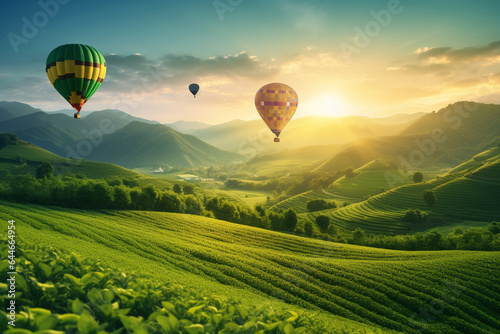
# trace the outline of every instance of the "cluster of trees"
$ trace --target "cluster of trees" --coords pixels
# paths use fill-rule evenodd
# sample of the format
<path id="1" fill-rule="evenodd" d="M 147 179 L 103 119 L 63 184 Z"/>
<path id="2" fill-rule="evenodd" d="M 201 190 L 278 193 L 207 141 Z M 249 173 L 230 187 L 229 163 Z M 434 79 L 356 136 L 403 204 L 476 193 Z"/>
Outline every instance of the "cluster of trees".
<path id="1" fill-rule="evenodd" d="M 4 133 L 0 134 L 0 149 L 1 149 L 9 145 L 16 145 L 19 141 L 18 137 L 14 134 L 10 133 Z"/>
<path id="2" fill-rule="evenodd" d="M 76 208 L 91 209 L 119 209 L 150 210 L 198 214 L 205 214 L 202 202 L 193 195 L 182 195 L 166 190 L 160 190 L 151 185 L 140 187 L 136 186 L 132 188 L 128 187 L 120 179 L 104 180 L 85 179 L 67 176 L 61 178 L 51 177 L 35 178 L 30 174 L 13 176 L 8 187 L 3 190 L 2 197 L 16 201 Z"/>
<path id="3" fill-rule="evenodd" d="M 398 235 L 394 236 L 367 234 L 360 227 L 351 232 L 345 233 L 340 232 L 330 221 L 329 217 L 325 215 L 318 215 L 315 222 L 320 232 L 315 234 L 314 223 L 309 221 L 305 222 L 303 231 L 295 231 L 308 236 L 318 238 L 329 241 L 372 247 L 400 250 L 480 250 L 485 251 L 496 250 L 500 250 L 500 223 L 493 222 L 485 228 L 470 228 L 464 231 L 461 227 L 455 228 L 454 232 L 446 236 L 436 229 L 425 233 L 418 232 L 411 235 Z"/>
<path id="4" fill-rule="evenodd" d="M 331 201 L 328 202 L 322 199 L 317 199 L 307 202 L 306 206 L 308 211 L 311 212 L 337 208 L 337 206 L 335 202 Z"/>
<path id="5" fill-rule="evenodd" d="M 201 215 L 231 222 L 279 231 L 294 232 L 333 241 L 382 248 L 412 250 L 464 249 L 475 250 L 500 250 L 500 224 L 494 222 L 485 229 L 474 228 L 464 231 L 458 227 L 452 234 L 445 237 L 439 231 L 434 230 L 424 234 L 402 235 L 397 236 L 369 235 L 359 228 L 348 234 L 341 234 L 326 215 L 318 215 L 315 221 L 320 234 L 315 234 L 314 222 L 307 222 L 299 228 L 299 218 L 293 209 L 277 212 L 268 211 L 261 205 L 252 208 L 229 201 L 220 196 L 209 198 L 205 196 L 201 199 L 195 195 L 193 185 L 174 185 L 172 191 L 156 189 L 153 185 L 139 186 L 136 180 L 124 179 L 91 180 L 81 176 L 71 176 L 53 177 L 54 170 L 49 163 L 42 163 L 36 170 L 36 178 L 29 174 L 13 176 L 7 187 L 0 188 L 2 198 L 16 201 L 88 209 L 121 209 L 165 211 Z M 414 223 L 426 222 L 427 214 L 418 210 L 409 210 L 405 213 L 405 220 Z M 324 200 L 312 200 L 307 203 L 308 210 L 315 211 L 335 207 L 333 202 L 329 203 Z"/>
<path id="6" fill-rule="evenodd" d="M 243 181 L 235 179 L 227 179 L 224 183 L 225 187 L 231 189 L 249 190 L 258 191 L 275 191 L 278 187 L 282 188 L 278 180 L 272 180 L 265 182 L 253 182 Z"/>
<path id="7" fill-rule="evenodd" d="M 382 235 L 368 235 L 360 229 L 357 229 L 347 236 L 341 236 L 332 238 L 333 241 L 340 241 L 365 246 L 402 250 L 479 250 L 483 251 L 500 250 L 500 227 L 498 223 L 494 222 L 486 228 L 470 228 L 464 231 L 461 227 L 455 228 L 454 232 L 446 236 L 436 229 L 425 233 L 418 232 L 411 235 L 386 236 Z"/>
<path id="8" fill-rule="evenodd" d="M 298 224 L 298 218 L 296 213 L 292 208 L 280 213 L 268 212 L 261 204 L 253 208 L 232 202 L 219 196 L 211 198 L 196 196 L 193 186 L 188 184 L 182 186 L 175 184 L 171 191 L 158 189 L 152 185 L 139 186 L 136 180 L 128 179 L 87 179 L 83 176 L 69 175 L 58 177 L 53 177 L 54 169 L 50 163 L 44 162 L 36 168 L 36 177 L 29 174 L 13 176 L 7 187 L 0 189 L 1 198 L 16 201 L 76 208 L 89 209 L 147 210 L 182 213 L 201 215 L 231 222 L 280 231 L 286 231 L 293 232 Z"/>
<path id="9" fill-rule="evenodd" d="M 427 221 L 428 215 L 427 213 L 423 212 L 418 209 L 414 210 L 410 209 L 405 212 L 404 219 L 403 217 L 404 221 L 414 224 L 419 224 L 424 223 Z"/>

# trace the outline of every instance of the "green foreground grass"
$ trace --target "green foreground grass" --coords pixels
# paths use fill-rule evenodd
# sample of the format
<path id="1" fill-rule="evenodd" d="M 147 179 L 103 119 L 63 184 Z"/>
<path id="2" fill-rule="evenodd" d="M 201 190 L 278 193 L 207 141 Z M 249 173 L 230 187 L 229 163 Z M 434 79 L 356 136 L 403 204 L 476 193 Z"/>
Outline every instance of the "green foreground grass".
<path id="1" fill-rule="evenodd" d="M 1 220 L 16 219 L 18 235 L 40 245 L 57 245 L 60 249 L 73 251 L 127 271 L 146 273 L 159 283 L 177 283 L 223 297 L 233 297 L 248 305 L 267 304 L 279 310 L 305 311 L 334 329 L 382 328 L 386 331 L 410 333 L 489 333 L 500 330 L 497 311 L 500 307 L 499 252 L 472 252 L 460 251 L 414 252 L 393 251 L 332 243 L 243 226 L 198 216 L 166 213 L 123 211 L 96 212 L 0 202 Z"/>

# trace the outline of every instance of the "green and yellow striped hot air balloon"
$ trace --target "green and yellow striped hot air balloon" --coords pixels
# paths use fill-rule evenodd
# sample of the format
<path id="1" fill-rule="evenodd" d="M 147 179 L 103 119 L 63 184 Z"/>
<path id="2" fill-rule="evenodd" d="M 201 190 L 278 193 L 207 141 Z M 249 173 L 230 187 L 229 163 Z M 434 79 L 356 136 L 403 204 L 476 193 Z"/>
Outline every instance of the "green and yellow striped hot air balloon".
<path id="1" fill-rule="evenodd" d="M 46 62 L 46 72 L 50 82 L 54 87 L 77 111 L 74 118 L 80 118 L 80 111 L 82 107 L 96 91 L 100 86 L 106 74 L 106 63 L 103 55 L 93 47 L 81 44 L 66 44 L 58 47 L 51 51 Z"/>

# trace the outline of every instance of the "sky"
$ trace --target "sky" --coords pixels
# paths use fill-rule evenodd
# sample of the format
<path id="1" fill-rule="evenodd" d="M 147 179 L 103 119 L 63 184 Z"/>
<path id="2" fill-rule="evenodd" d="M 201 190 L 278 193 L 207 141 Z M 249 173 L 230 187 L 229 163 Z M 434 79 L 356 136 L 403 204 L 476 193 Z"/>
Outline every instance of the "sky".
<path id="1" fill-rule="evenodd" d="M 185 0 L 101 1 L 45 0 L 36 1 L 2 0 L 0 15 L 0 100 L 22 102 L 47 111 L 69 109 L 69 105 L 50 84 L 45 73 L 46 58 L 52 49 L 63 44 L 77 43 L 91 45 L 105 55 L 107 74 L 100 88 L 84 106 L 81 112 L 106 109 L 119 109 L 135 116 L 167 123 L 183 120 L 216 124 L 236 119 L 250 120 L 260 118 L 254 106 L 254 95 L 260 87 L 270 82 L 283 82 L 294 88 L 300 98 L 295 118 L 313 115 L 332 116 L 362 115 L 376 117 L 400 113 L 430 112 L 457 101 L 466 100 L 500 104 L 500 1 L 441 0 L 323 0 Z M 201 88 L 195 100 L 188 90 L 190 83 L 198 83 Z"/>

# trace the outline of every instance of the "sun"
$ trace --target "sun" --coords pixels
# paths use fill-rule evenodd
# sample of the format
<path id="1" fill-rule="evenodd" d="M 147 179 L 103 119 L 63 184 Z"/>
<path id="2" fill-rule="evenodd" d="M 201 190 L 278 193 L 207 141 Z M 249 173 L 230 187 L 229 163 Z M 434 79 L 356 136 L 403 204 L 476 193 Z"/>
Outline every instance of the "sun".
<path id="1" fill-rule="evenodd" d="M 344 116 L 348 115 L 348 107 L 346 103 L 339 97 L 335 95 L 330 94 L 326 94 L 318 97 L 310 106 L 314 109 L 310 111 L 311 114 L 316 115 L 335 117 Z"/>

